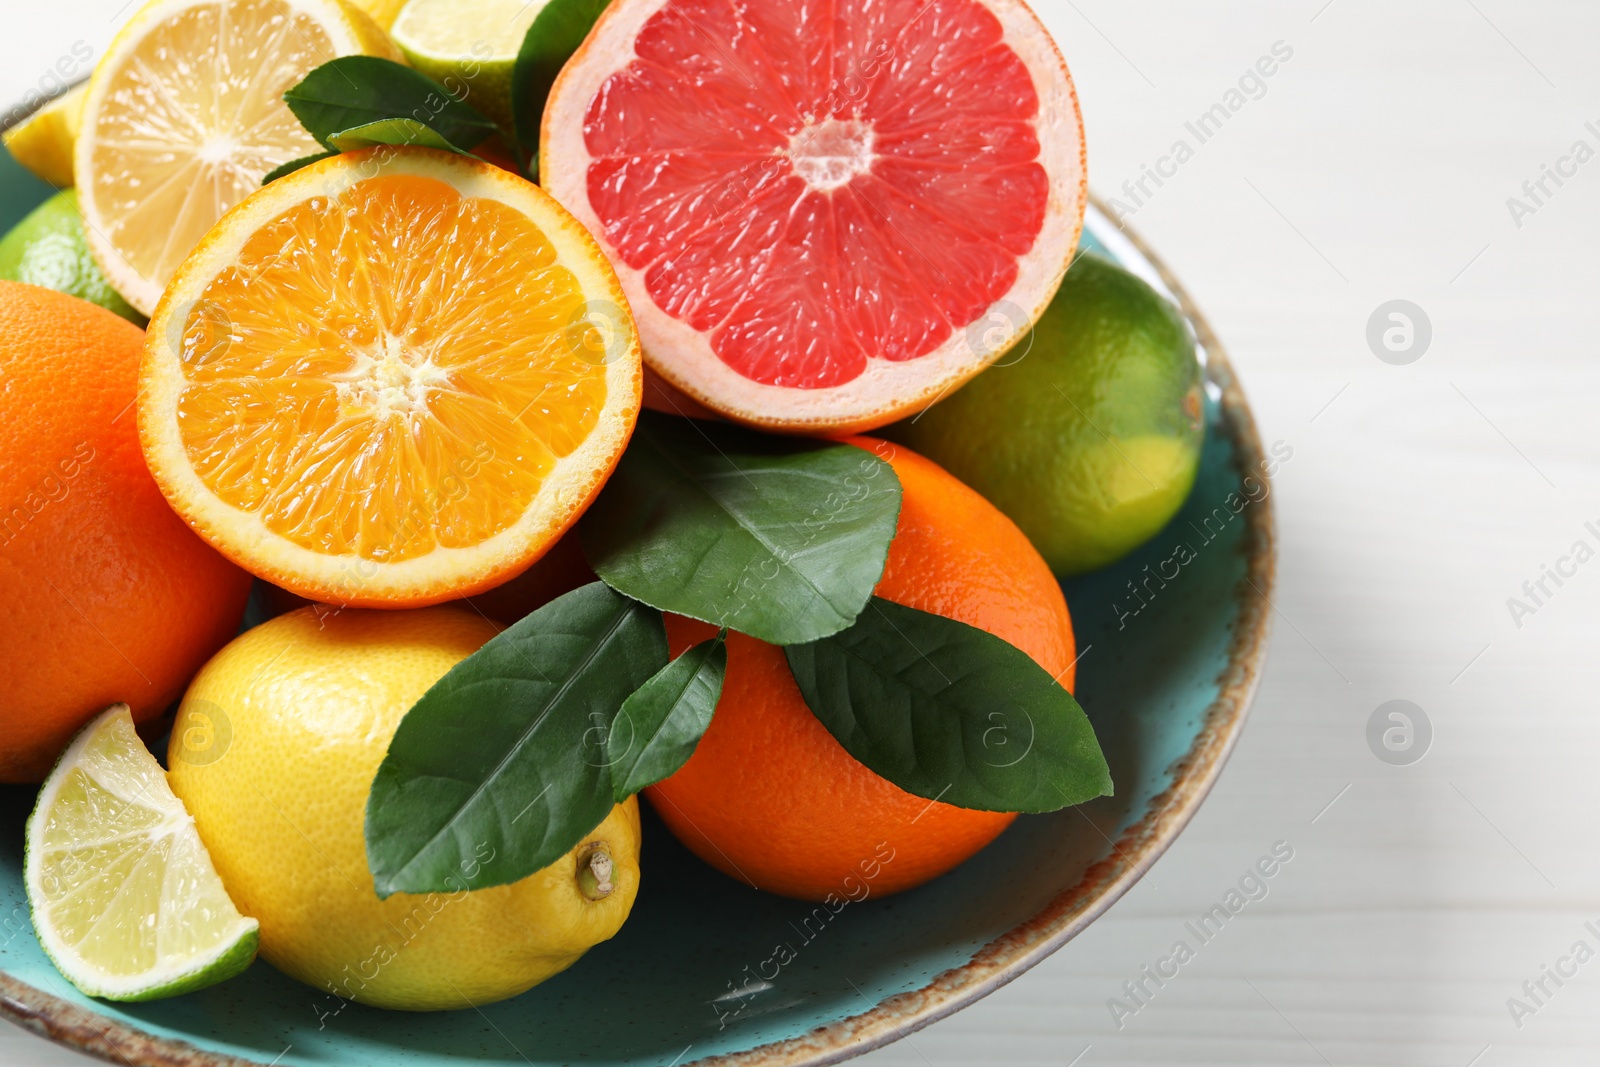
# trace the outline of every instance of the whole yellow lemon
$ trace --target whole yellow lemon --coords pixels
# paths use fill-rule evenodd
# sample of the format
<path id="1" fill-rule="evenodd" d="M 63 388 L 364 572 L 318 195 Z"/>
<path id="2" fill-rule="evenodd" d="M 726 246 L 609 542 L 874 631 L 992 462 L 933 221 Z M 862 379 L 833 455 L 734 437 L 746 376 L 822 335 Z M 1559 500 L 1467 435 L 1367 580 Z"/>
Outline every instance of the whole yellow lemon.
<path id="1" fill-rule="evenodd" d="M 494 624 L 455 608 L 441 607 L 410 611 L 338 611 L 311 605 L 243 633 L 214 657 L 193 681 L 178 712 L 169 752 L 170 785 L 187 807 L 233 901 L 260 924 L 260 955 L 289 975 L 340 998 L 407 1011 L 461 1008 L 514 996 L 570 966 L 590 947 L 614 935 L 628 916 L 638 889 L 640 832 L 636 800 L 628 799 L 563 859 L 515 883 L 479 890 L 377 897 L 365 854 L 364 817 L 370 786 L 403 715 L 433 683 L 498 632 Z M 470 861 L 492 867 L 492 849 Z"/>

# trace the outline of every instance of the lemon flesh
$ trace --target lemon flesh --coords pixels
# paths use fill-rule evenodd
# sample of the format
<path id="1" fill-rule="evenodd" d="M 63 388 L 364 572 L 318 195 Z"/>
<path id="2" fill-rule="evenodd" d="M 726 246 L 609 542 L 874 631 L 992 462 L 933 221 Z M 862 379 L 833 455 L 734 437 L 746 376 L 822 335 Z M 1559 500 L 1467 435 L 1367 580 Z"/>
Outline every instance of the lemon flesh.
<path id="1" fill-rule="evenodd" d="M 411 64 L 459 96 L 464 93 L 466 102 L 509 130 L 512 122 L 511 91 L 512 70 L 525 35 L 549 0 L 408 0 L 391 27 L 394 40 Z"/>
<path id="2" fill-rule="evenodd" d="M 229 897 L 184 806 L 172 792 L 158 763 L 138 738 L 127 706 L 118 704 L 98 716 L 68 747 L 42 789 L 26 830 L 25 884 L 40 944 L 61 973 L 87 995 L 126 1001 L 148 1000 L 198 990 L 242 972 L 255 957 L 258 923 L 241 915 Z"/>
<path id="3" fill-rule="evenodd" d="M 46 104 L 28 118 L 5 132 L 3 136 L 4 144 L 16 160 L 36 176 L 59 189 L 74 185 L 73 154 L 87 84 L 75 87 Z"/>
<path id="4" fill-rule="evenodd" d="M 150 315 L 175 270 L 223 214 L 258 189 L 264 176 L 284 163 L 322 151 L 322 146 L 303 128 L 281 97 L 315 68 L 337 57 L 358 54 L 399 57 L 383 31 L 365 13 L 341 0 L 152 0 L 119 32 L 90 80 L 75 149 L 75 172 L 90 248 L 112 285 L 142 314 Z"/>
<path id="5" fill-rule="evenodd" d="M 173 787 L 194 814 L 200 833 L 239 904 L 261 922 L 261 955 L 276 967 L 331 997 L 405 1011 L 467 1008 L 513 996 L 567 968 L 595 944 L 614 936 L 629 914 L 639 883 L 639 820 L 636 800 L 630 797 L 563 859 L 520 880 L 483 889 L 377 896 L 366 856 L 364 830 L 367 799 L 375 775 L 404 713 L 445 673 L 498 631 L 479 615 L 444 606 L 410 611 L 333 610 L 313 605 L 274 619 L 236 638 L 202 669 L 181 704 L 169 757 Z M 469 852 L 463 877 L 494 871 L 495 851 L 487 845 Z M 600 850 L 609 858 L 609 891 L 597 893 L 593 857 Z"/>
<path id="6" fill-rule="evenodd" d="M 351 0 L 355 5 L 363 11 L 381 28 L 387 31 L 391 28 L 406 0 Z"/>

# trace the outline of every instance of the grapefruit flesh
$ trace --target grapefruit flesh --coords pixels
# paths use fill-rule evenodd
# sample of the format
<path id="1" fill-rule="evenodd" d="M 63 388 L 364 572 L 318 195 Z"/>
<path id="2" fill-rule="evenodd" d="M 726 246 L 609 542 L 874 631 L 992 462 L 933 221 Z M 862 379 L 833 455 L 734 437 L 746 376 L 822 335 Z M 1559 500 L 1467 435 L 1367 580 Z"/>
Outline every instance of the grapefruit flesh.
<path id="1" fill-rule="evenodd" d="M 1082 128 L 1070 77 L 1049 35 L 1025 6 L 1011 0 L 616 0 L 559 80 L 546 112 L 543 171 L 548 189 L 599 236 L 616 264 L 639 320 L 646 360 L 667 383 L 726 416 L 770 429 L 851 430 L 874 426 L 926 405 L 994 360 L 1029 327 L 1054 293 L 1076 244 L 1084 204 Z"/>

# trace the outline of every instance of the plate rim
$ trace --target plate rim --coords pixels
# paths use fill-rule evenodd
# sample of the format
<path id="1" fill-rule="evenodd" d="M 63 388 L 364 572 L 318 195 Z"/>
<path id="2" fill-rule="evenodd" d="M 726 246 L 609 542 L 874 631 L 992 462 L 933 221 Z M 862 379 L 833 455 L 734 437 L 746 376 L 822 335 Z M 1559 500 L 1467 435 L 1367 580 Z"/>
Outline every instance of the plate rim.
<path id="1" fill-rule="evenodd" d="M 1076 884 L 1062 891 L 1034 916 L 981 947 L 967 963 L 941 972 L 920 989 L 887 997 L 868 1010 L 799 1035 L 738 1052 L 718 1054 L 688 1062 L 682 1067 L 825 1067 L 879 1048 L 955 1013 L 1021 976 L 1076 936 L 1120 898 L 1146 873 L 1189 823 L 1216 782 L 1241 733 L 1261 677 L 1271 631 L 1270 603 L 1276 575 L 1276 525 L 1271 482 L 1255 420 L 1227 355 L 1210 324 L 1165 262 L 1126 224 L 1113 224 L 1156 272 L 1190 323 L 1206 356 L 1205 379 L 1219 390 L 1222 424 L 1235 446 L 1236 467 L 1259 472 L 1267 489 L 1261 504 L 1245 511 L 1246 573 L 1234 593 L 1239 612 L 1216 696 L 1188 753 L 1173 765 L 1171 785 L 1151 801 L 1148 813 L 1113 842 L 1111 855 L 1090 867 Z M 148 1067 L 262 1067 L 257 1061 L 206 1050 L 181 1039 L 160 1037 L 92 1012 L 0 971 L 0 1017 L 56 1043 L 111 1061 Z M 33 109 L 14 111 L 0 131 L 26 119 L 53 97 L 38 101 Z M 1092 192 L 1088 205 L 1108 220 L 1116 218 Z"/>

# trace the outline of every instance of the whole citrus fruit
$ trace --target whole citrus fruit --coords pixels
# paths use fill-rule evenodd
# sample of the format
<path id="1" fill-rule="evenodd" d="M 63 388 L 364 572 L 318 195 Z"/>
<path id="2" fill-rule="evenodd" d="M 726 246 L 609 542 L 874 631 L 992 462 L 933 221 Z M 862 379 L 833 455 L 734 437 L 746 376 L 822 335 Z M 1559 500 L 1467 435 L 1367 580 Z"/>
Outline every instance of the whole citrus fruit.
<path id="1" fill-rule="evenodd" d="M 110 285 L 89 251 L 74 189 L 64 189 L 31 212 L 0 240 L 0 279 L 25 282 L 77 296 L 107 309 L 141 327 L 146 321 Z"/>
<path id="2" fill-rule="evenodd" d="M 41 781 L 76 731 L 110 704 L 126 702 L 140 723 L 164 711 L 203 662 L 237 631 L 251 579 L 202 542 L 170 509 L 143 463 L 133 407 L 144 333 L 118 316 L 77 298 L 30 285 L 0 281 L 0 604 L 0 782 Z"/>
<path id="3" fill-rule="evenodd" d="M 1191 334 L 1179 311 L 1137 276 L 1098 257 L 1081 256 L 1028 340 L 957 392 L 916 417 L 884 430 L 885 435 L 921 450 L 989 499 L 1017 523 L 1059 575 L 1077 574 L 1109 564 L 1157 533 L 1178 511 L 1193 486 L 1203 439 L 1201 375 Z"/>
<path id="4" fill-rule="evenodd" d="M 626 920 L 639 885 L 639 826 L 636 800 L 619 805 L 567 857 L 518 881 L 481 890 L 377 897 L 365 854 L 364 823 L 370 786 L 404 713 L 446 672 L 493 636 L 499 628 L 481 617 L 449 606 L 409 611 L 338 610 L 315 604 L 278 617 L 238 637 L 204 667 L 186 694 L 173 730 L 169 759 L 171 786 L 187 807 L 238 909 L 260 923 L 260 954 L 289 975 L 341 998 L 388 1008 L 426 1010 L 469 1007 L 515 995 L 572 965 L 589 947 L 612 936 Z M 583 881 L 600 855 L 609 859 L 609 887 Z M 484 845 L 472 862 L 493 870 L 494 850 Z"/>
<path id="5" fill-rule="evenodd" d="M 803 899 L 851 898 L 895 892 L 920 884 L 969 858 L 1009 825 L 1015 814 L 961 809 L 907 793 L 853 759 L 806 706 L 780 648 L 737 633 L 728 638 L 728 663 L 724 689 L 711 724 L 686 766 L 645 793 L 673 833 L 708 864 L 764 890 Z M 876 595 L 984 629 L 1019 647 L 1070 689 L 1073 677 L 1074 639 L 1065 599 L 1046 565 L 1013 523 L 972 490 L 933 463 L 899 445 L 856 439 L 891 463 L 903 486 L 903 500 L 897 532 Z M 674 655 L 716 632 L 706 624 L 669 615 L 668 633 Z"/>

